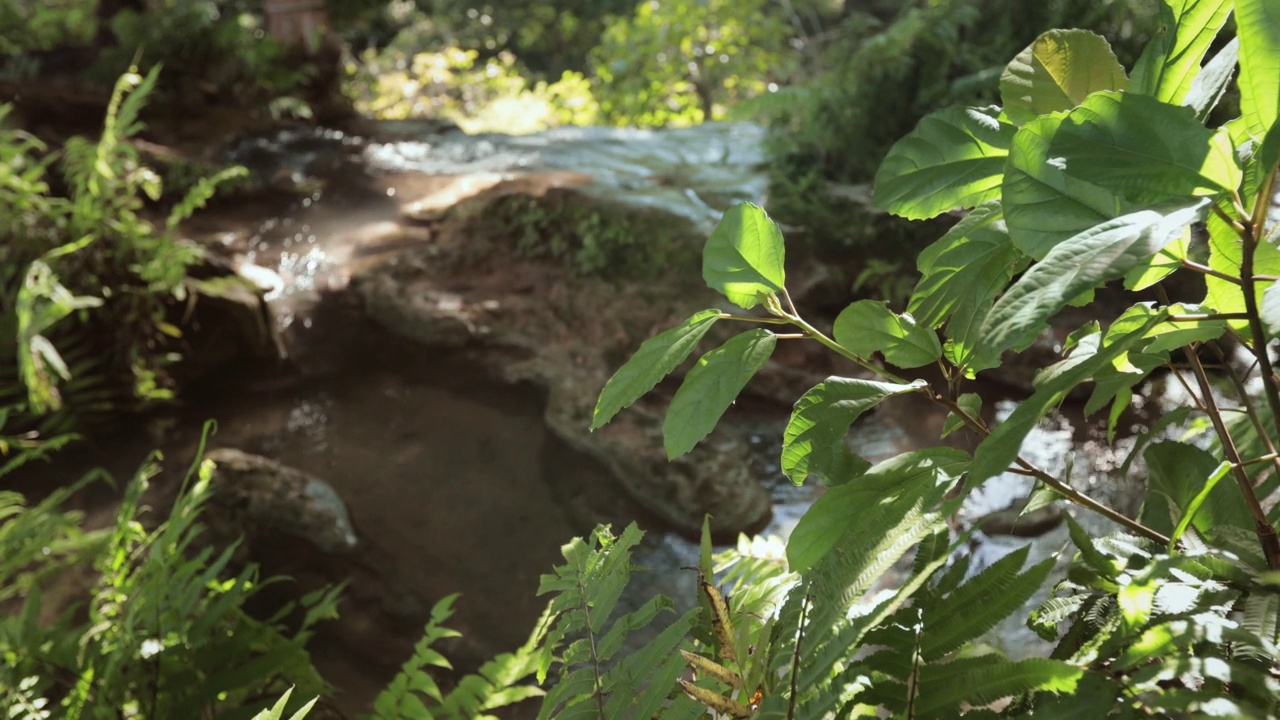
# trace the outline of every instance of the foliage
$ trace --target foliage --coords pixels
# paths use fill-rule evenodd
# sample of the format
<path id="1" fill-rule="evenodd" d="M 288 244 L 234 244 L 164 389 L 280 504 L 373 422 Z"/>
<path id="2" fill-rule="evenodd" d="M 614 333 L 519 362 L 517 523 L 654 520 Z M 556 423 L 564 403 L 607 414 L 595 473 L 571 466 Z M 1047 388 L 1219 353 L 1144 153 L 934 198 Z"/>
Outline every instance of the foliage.
<path id="1" fill-rule="evenodd" d="M 755 97 L 786 81 L 798 64 L 798 55 L 787 45 L 789 26 L 775 4 L 757 0 L 733 2 L 725 0 L 664 0 L 637 3 L 632 16 L 615 18 L 603 32 L 600 44 L 592 54 L 603 116 L 610 124 L 644 126 L 677 126 L 724 118 L 728 106 Z"/>
<path id="2" fill-rule="evenodd" d="M 9 56 L 24 52 L 47 50 L 60 46 L 84 43 L 92 36 L 95 25 L 92 5 L 81 0 L 50 0 L 34 3 L 23 0 L 0 0 L 0 56 Z"/>
<path id="3" fill-rule="evenodd" d="M 522 134 L 568 124 L 588 125 L 596 121 L 597 107 L 586 79 L 579 73 L 567 70 L 554 84 L 542 80 L 532 84 L 511 53 L 501 53 L 479 62 L 479 51 L 450 47 L 437 51 L 420 51 L 422 42 L 413 27 L 403 31 L 389 47 L 381 50 L 367 49 L 357 61 L 349 59 L 346 69 L 348 76 L 347 90 L 359 112 L 385 119 L 432 118 L 449 120 L 468 132 L 499 132 Z"/>
<path id="4" fill-rule="evenodd" d="M 667 273 L 672 266 L 686 266 L 696 260 L 696 246 L 692 233 L 673 227 L 669 217 L 638 209 L 583 199 L 580 194 L 553 190 L 540 197 L 513 195 L 482 205 L 474 221 L 487 225 L 486 235 L 513 237 L 517 252 L 528 259 L 546 258 L 563 262 L 577 275 L 587 277 L 651 279 Z M 458 212 L 467 213 L 469 209 L 460 207 Z"/>
<path id="5" fill-rule="evenodd" d="M 159 465 L 149 460 L 128 485 L 115 525 L 98 531 L 83 532 L 79 515 L 59 509 L 66 499 L 93 476 L 71 488 L 60 489 L 39 504 L 28 508 L 18 493 L 0 496 L 0 543 L 2 600 L 18 610 L 0 619 L 0 701 L 8 717 L 41 718 L 55 715 L 68 718 L 165 717 L 206 717 L 235 708 L 251 711 L 268 707 L 268 699 L 295 685 L 312 694 L 326 690 L 303 648 L 315 622 L 335 616 L 336 591 L 324 590 L 303 598 L 298 608 L 302 619 L 296 631 L 286 632 L 281 624 L 291 607 L 264 621 L 254 620 L 243 607 L 264 585 L 252 564 L 230 576 L 234 546 L 219 549 L 200 545 L 199 515 L 211 492 L 209 462 L 195 465 L 167 521 L 152 529 L 145 528 L 140 501 Z M 83 574 L 89 566 L 97 576 L 93 583 Z"/>
<path id="6" fill-rule="evenodd" d="M 157 79 L 158 67 L 144 77 L 131 71 L 116 84 L 101 138 L 96 143 L 80 137 L 69 139 L 60 156 L 50 155 L 38 140 L 18 130 L 0 130 L 0 279 L 0 372 L 23 383 L 5 382 L 0 400 L 27 405 L 27 425 L 70 404 L 70 413 L 32 429 L 51 430 L 62 421 L 128 405 L 132 395 L 144 401 L 168 398 L 163 368 L 174 359 L 174 342 L 182 333 L 168 318 L 174 304 L 188 300 L 193 284 L 186 270 L 202 258 L 199 248 L 176 236 L 177 224 L 206 203 L 221 182 L 244 173 L 239 168 L 226 170 L 199 182 L 174 203 L 162 228 L 143 218 L 144 200 L 160 201 L 163 188 L 159 175 L 141 163 L 130 138 L 143 128 L 138 116 Z M 69 196 L 58 196 L 50 189 L 49 168 L 60 159 Z M 11 395 L 25 387 L 26 398 Z"/>
<path id="7" fill-rule="evenodd" d="M 602 425 L 689 357 L 712 322 L 761 324 L 704 355 L 676 392 L 662 430 L 670 455 L 682 454 L 704 435 L 781 338 L 809 338 L 879 378 L 830 378 L 800 398 L 784 434 L 782 466 L 797 483 L 812 475 L 827 485 L 786 544 L 787 584 L 764 565 L 761 591 L 748 579 L 735 592 L 782 600 L 739 616 L 704 574 L 702 622 L 711 628 L 688 658 L 699 682 L 685 693 L 724 716 L 771 717 L 1027 717 L 1275 717 L 1280 694 L 1278 634 L 1280 547 L 1274 524 L 1280 391 L 1267 349 L 1280 327 L 1270 201 L 1280 169 L 1280 71 L 1263 1 L 1239 0 L 1233 10 L 1254 23 L 1216 59 L 1205 60 L 1234 3 L 1166 3 L 1158 32 L 1127 74 L 1104 41 L 1080 30 L 1047 32 L 1009 63 L 1001 79 L 1003 107 L 983 106 L 932 113 L 890 150 L 876 178 L 875 200 L 890 212 L 915 219 L 966 209 L 969 215 L 920 256 L 921 277 L 903 314 L 868 300 L 852 304 L 828 335 L 797 314 L 785 290 L 782 235 L 761 209 L 747 205 L 728 212 L 704 250 L 704 278 L 730 302 L 762 316 L 707 310 L 647 342 L 602 389 L 592 427 Z M 1214 432 L 1209 448 L 1169 440 L 1145 447 L 1147 497 L 1139 517 L 1130 518 L 1020 457 L 1020 446 L 1030 430 L 1080 384 L 1094 385 L 1085 409 L 1112 430 L 1138 383 L 1161 368 L 1181 378 L 1196 402 L 1177 416 L 1201 415 Z M 1006 471 L 1036 478 L 1040 495 L 1107 517 L 1119 531 L 1095 537 L 1067 518 L 1077 555 L 1051 598 L 1029 617 L 1031 628 L 1058 644 L 1049 657 L 1014 661 L 974 644 L 989 628 L 1021 608 L 1049 579 L 1053 559 L 1026 568 L 1025 548 L 975 573 L 959 550 L 969 541 L 944 523 L 971 491 Z M 1039 371 L 1033 394 L 1000 423 L 988 425 L 975 396 L 960 392 L 975 373 L 1000 368 L 1002 352 L 1027 348 L 1054 315 L 1109 282 L 1155 289 L 1173 271 L 1205 274 L 1208 290 L 1201 302 L 1138 302 L 1104 327 L 1094 321 L 1072 335 L 1062 360 Z M 949 429 L 965 426 L 981 439 L 973 454 L 941 446 L 910 452 L 872 466 L 855 455 L 843 438 L 857 417 L 891 396 L 916 393 L 950 411 Z M 1227 336 L 1253 355 L 1254 369 L 1221 369 L 1237 392 L 1223 400 L 1198 355 Z M 1239 57 L 1242 117 L 1214 130 L 1202 126 L 1231 76 L 1215 70 Z M 866 590 L 915 545 L 911 576 L 896 590 L 864 603 Z M 943 382 L 910 381 L 893 367 L 938 366 Z M 1188 257 L 1207 235 L 1207 265 Z M 683 717 L 674 703 L 660 716 Z"/>

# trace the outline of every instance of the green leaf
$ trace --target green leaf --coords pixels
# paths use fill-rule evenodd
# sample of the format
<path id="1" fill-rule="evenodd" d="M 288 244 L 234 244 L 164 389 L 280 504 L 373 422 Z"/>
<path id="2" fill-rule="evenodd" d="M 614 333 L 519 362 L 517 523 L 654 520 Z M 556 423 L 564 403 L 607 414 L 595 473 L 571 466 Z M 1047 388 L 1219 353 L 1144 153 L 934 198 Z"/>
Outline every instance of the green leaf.
<path id="1" fill-rule="evenodd" d="M 1170 238 L 1201 216 L 1208 206 L 1207 200 L 1200 200 L 1165 212 L 1143 210 L 1106 222 L 1054 247 L 1042 261 L 1033 266 L 996 302 L 981 328 L 978 341 L 985 351 L 997 353 L 1009 348 L 1025 349 L 1045 327 L 1046 321 L 1075 297 L 1106 282 L 1120 277 L 1165 246 Z"/>
<path id="2" fill-rule="evenodd" d="M 1161 27 L 1147 45 L 1135 66 L 1130 87 L 1131 92 L 1148 95 L 1167 103 L 1182 105 L 1200 71 L 1201 61 L 1231 12 L 1232 4 L 1229 0 L 1166 0 L 1161 4 L 1160 17 Z"/>
<path id="3" fill-rule="evenodd" d="M 1030 692 L 1073 693 L 1085 670 L 1072 664 L 1061 661 L 1035 658 L 1012 662 L 983 663 L 977 667 L 970 667 L 964 662 L 973 658 L 942 664 L 926 664 L 921 668 L 919 698 L 915 708 L 915 716 L 921 718 L 951 716 L 943 712 L 948 709 L 957 709 L 961 702 L 974 706 L 984 705 L 1009 696 Z"/>
<path id="4" fill-rule="evenodd" d="M 664 444 L 669 458 L 673 459 L 688 452 L 709 433 L 749 380 L 768 361 L 776 344 L 777 337 L 766 330 L 758 329 L 737 335 L 718 348 L 704 355 L 686 377 L 670 404 L 663 425 Z"/>
<path id="5" fill-rule="evenodd" d="M 707 284 L 741 307 L 749 309 L 760 303 L 762 296 L 782 291 L 785 281 L 783 235 L 761 207 L 744 202 L 726 211 L 704 247 L 703 264 L 703 277 Z"/>
<path id="6" fill-rule="evenodd" d="M 719 310 L 709 309 L 696 313 L 683 323 L 645 341 L 631 358 L 611 377 L 602 390 L 595 406 L 591 428 L 595 430 L 605 425 L 622 409 L 629 406 L 646 393 L 687 358 L 721 314 Z"/>
<path id="7" fill-rule="evenodd" d="M 1149 259 L 1141 263 L 1125 274 L 1124 283 L 1126 289 L 1138 291 L 1151 287 L 1181 267 L 1181 263 L 1189 257 L 1191 229 L 1187 228 L 1176 240 L 1170 243 Z"/>
<path id="8" fill-rule="evenodd" d="M 1166 535 L 1172 535 L 1180 519 L 1184 516 L 1207 483 L 1219 468 L 1220 462 L 1208 452 L 1184 443 L 1166 441 L 1149 446 L 1143 454 L 1148 466 L 1148 491 L 1141 515 L 1141 522 Z M 1217 483 L 1201 503 L 1191 523 L 1200 534 L 1208 538 L 1215 538 L 1215 527 L 1231 526 L 1252 530 L 1254 526 L 1251 516 L 1237 488 L 1231 483 Z"/>
<path id="9" fill-rule="evenodd" d="M 807 392 L 797 402 L 784 433 L 781 461 L 782 471 L 795 483 L 800 485 L 811 471 L 825 481 L 839 480 L 830 476 L 830 465 L 821 460 L 834 449 L 845 447 L 844 438 L 853 422 L 861 415 L 887 397 L 915 391 L 928 385 L 922 379 L 906 385 L 837 377 L 832 377 Z"/>
<path id="10" fill-rule="evenodd" d="M 1232 38 L 1201 70 L 1193 82 L 1190 90 L 1182 102 L 1186 106 L 1192 108 L 1200 122 L 1205 123 L 1212 111 L 1218 104 L 1230 86 L 1238 62 L 1239 38 Z"/>
<path id="11" fill-rule="evenodd" d="M 999 196 L 1002 170 L 1015 130 L 1014 126 L 999 120 L 1000 109 L 994 106 L 982 108 L 951 108 L 928 115 L 911 132 L 892 147 L 876 174 L 873 199 L 877 206 L 891 213 L 910 219 L 926 219 L 956 208 L 973 207 Z"/>
<path id="12" fill-rule="evenodd" d="M 978 638 L 1018 610 L 1041 588 L 1056 563 L 1056 558 L 1048 558 L 1030 568 L 1024 574 L 1020 572 L 1029 554 L 1030 546 L 1024 545 L 994 563 L 949 594 L 946 599 L 925 609 L 923 616 L 924 632 L 919 647 L 920 654 L 927 661 L 937 660 Z M 970 609 L 963 613 L 955 613 L 957 607 Z"/>
<path id="13" fill-rule="evenodd" d="M 969 417 L 980 418 L 982 400 L 981 396 L 974 393 L 967 393 L 961 395 L 957 400 L 957 404 Z M 957 430 L 966 427 L 966 423 L 964 419 L 952 412 L 947 414 L 941 433 L 943 439 Z"/>
<path id="14" fill-rule="evenodd" d="M 794 529 L 787 545 L 787 559 L 793 572 L 803 572 L 814 566 L 837 545 L 878 543 L 886 539 L 884 534 L 903 520 L 905 515 L 894 516 L 894 510 L 904 513 L 910 508 L 931 509 L 967 467 L 968 457 L 963 452 L 948 448 L 932 448 L 907 453 L 878 464 L 857 480 L 829 489 L 811 506 Z M 903 553 L 920 538 L 915 538 L 900 549 Z M 895 504 L 901 499 L 905 504 Z"/>
<path id="15" fill-rule="evenodd" d="M 1280 334 L 1280 283 L 1271 283 L 1263 292 L 1259 308 L 1259 315 L 1269 335 L 1274 337 Z"/>
<path id="16" fill-rule="evenodd" d="M 1050 141 L 1051 160 L 1072 176 L 1082 178 L 1136 202 L 1154 203 L 1200 195 L 1214 195 L 1235 190 L 1243 179 L 1231 140 L 1225 130 L 1215 132 L 1202 126 L 1191 109 L 1169 105 L 1148 96 L 1114 92 L 1103 92 L 1092 95 L 1064 119 Z"/>
<path id="17" fill-rule="evenodd" d="M 1008 64 L 1000 79 L 1000 90 L 1005 113 L 1020 125 L 1042 115 L 1074 108 L 1093 92 L 1109 90 L 1125 90 L 1129 85 L 1128 79 L 1105 38 L 1086 30 L 1059 30 L 1044 32 Z"/>
<path id="18" fill-rule="evenodd" d="M 1056 407 L 1070 390 L 1080 383 L 1091 379 L 1098 371 L 1144 338 L 1147 331 L 1163 319 L 1164 313 L 1160 312 L 1145 323 L 1101 348 L 1091 349 L 1081 344 L 1071 358 L 1059 364 L 1059 370 L 1042 376 L 1033 395 L 1017 407 L 1009 417 L 994 428 L 992 433 L 977 447 L 970 473 L 970 486 L 975 487 L 987 479 L 1003 473 L 1017 457 L 1023 440 L 1027 434 L 1051 408 Z"/>
<path id="19" fill-rule="evenodd" d="M 1036 259 L 1043 258 L 1058 243 L 1099 224 L 1137 208 L 1113 192 L 1074 175 L 1068 175 L 1050 152 L 1050 142 L 1065 118 L 1065 113 L 1040 117 L 1022 127 L 1014 137 L 1004 172 L 1001 197 L 1007 229 L 1016 247 Z"/>
<path id="20" fill-rule="evenodd" d="M 977 331 L 996 297 L 1021 268 L 1025 257 L 1013 244 L 1009 236 L 998 201 L 992 201 L 975 209 L 942 237 L 919 255 L 917 263 L 921 278 L 910 299 L 908 310 L 922 327 L 939 328 L 945 321 L 950 344 L 948 355 L 956 365 L 965 364 L 974 351 Z"/>
<path id="21" fill-rule="evenodd" d="M 885 301 L 862 300 L 851 304 L 841 312 L 834 323 L 833 334 L 836 341 L 847 349 L 862 357 L 868 357 L 877 352 L 882 352 L 888 362 L 903 368 L 912 368 L 932 363 L 942 356 L 942 347 L 935 333 L 926 327 L 920 327 L 910 315 L 898 315 L 889 310 Z"/>
<path id="22" fill-rule="evenodd" d="M 1240 91 L 1240 107 L 1250 135 L 1261 140 L 1275 125 L 1280 114 L 1280 6 L 1273 0 L 1236 0 L 1235 5 L 1237 31 L 1240 42 L 1239 56 L 1240 74 L 1238 84 Z"/>
<path id="23" fill-rule="evenodd" d="M 1242 272 L 1243 249 L 1240 237 L 1214 213 L 1209 218 L 1207 224 L 1209 231 L 1209 267 L 1218 272 L 1238 279 Z M 1243 286 L 1208 274 L 1205 278 L 1206 288 L 1205 305 L 1220 313 L 1240 313 L 1246 310 Z M 1280 275 L 1280 250 L 1268 243 L 1258 243 L 1254 257 L 1254 275 Z M 1260 306 L 1265 300 L 1265 291 L 1275 283 L 1260 281 L 1254 285 Z M 1228 325 L 1237 329 L 1247 328 L 1247 320 L 1231 320 Z"/>

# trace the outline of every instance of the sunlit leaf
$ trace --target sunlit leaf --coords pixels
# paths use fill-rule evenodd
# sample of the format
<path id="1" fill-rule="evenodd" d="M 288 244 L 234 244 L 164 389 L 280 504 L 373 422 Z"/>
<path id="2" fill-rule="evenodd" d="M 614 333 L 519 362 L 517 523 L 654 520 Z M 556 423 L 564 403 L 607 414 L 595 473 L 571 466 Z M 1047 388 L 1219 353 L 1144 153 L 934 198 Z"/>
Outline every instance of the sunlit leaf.
<path id="1" fill-rule="evenodd" d="M 1190 91 L 1201 69 L 1201 61 L 1231 12 L 1232 4 L 1229 0 L 1165 0 L 1160 7 L 1160 28 L 1149 42 L 1134 68 L 1130 90 L 1173 104 L 1182 104 Z"/>
<path id="2" fill-rule="evenodd" d="M 629 406 L 646 393 L 687 358 L 721 314 L 718 310 L 708 309 L 696 313 L 683 323 L 645 341 L 631 358 L 617 370 L 603 388 L 595 406 L 591 428 L 595 430 L 606 424 L 622 409 Z"/>
<path id="3" fill-rule="evenodd" d="M 823 455 L 844 446 L 844 438 L 853 422 L 860 416 L 888 397 L 918 390 L 926 385 L 924 380 L 905 385 L 866 380 L 832 377 L 808 391 L 796 404 L 784 434 L 781 464 L 783 472 L 798 485 L 812 472 L 824 480 L 828 480 L 829 463 L 822 462 Z"/>
<path id="4" fill-rule="evenodd" d="M 1280 5 L 1272 0 L 1236 0 L 1235 5 L 1237 31 L 1240 44 L 1239 54 L 1240 74 L 1238 84 L 1240 91 L 1240 105 L 1249 133 L 1260 140 L 1275 126 L 1280 113 Z"/>
<path id="5" fill-rule="evenodd" d="M 1040 115 L 1072 109 L 1093 92 L 1108 90 L 1125 90 L 1128 86 L 1128 79 L 1105 38 L 1086 30 L 1051 30 L 1041 35 L 1009 63 L 1000 79 L 1000 91 L 1005 112 L 1020 125 Z"/>
<path id="6" fill-rule="evenodd" d="M 757 329 L 740 334 L 703 356 L 689 373 L 669 406 L 663 425 L 664 444 L 669 458 L 678 457 L 688 452 L 710 432 L 750 379 L 768 361 L 776 344 L 777 337 L 765 330 Z"/>
<path id="7" fill-rule="evenodd" d="M 1033 266 L 995 303 L 980 332 L 979 344 L 992 351 L 1026 348 L 1044 328 L 1046 321 L 1076 296 L 1103 283 L 1120 277 L 1164 247 L 1170 239 L 1202 215 L 1207 206 L 1207 200 L 1199 200 L 1167 212 L 1143 210 L 1106 222 L 1056 246 L 1041 262 Z"/>
<path id="8" fill-rule="evenodd" d="M 851 304 L 842 311 L 834 323 L 833 334 L 836 341 L 860 357 L 869 357 L 878 351 L 884 354 L 886 361 L 900 367 L 909 368 L 930 364 L 941 356 L 942 348 L 936 334 L 930 329 L 918 325 L 910 315 L 899 315 L 890 311 L 884 301 L 862 300 Z"/>
<path id="9" fill-rule="evenodd" d="M 925 219 L 953 209 L 972 207 L 998 197 L 1005 158 L 1015 131 L 1013 126 L 998 119 L 999 108 L 961 108 L 957 107 L 930 114 L 923 119 L 913 131 L 893 146 L 876 174 L 874 196 L 876 205 L 894 214 L 911 219 Z"/>
<path id="10" fill-rule="evenodd" d="M 708 286 L 720 292 L 733 303 L 748 309 L 760 304 L 761 296 L 781 291 L 785 283 L 783 238 L 780 230 L 760 207 L 744 202 L 727 210 L 704 247 L 703 262 L 703 276 Z"/>

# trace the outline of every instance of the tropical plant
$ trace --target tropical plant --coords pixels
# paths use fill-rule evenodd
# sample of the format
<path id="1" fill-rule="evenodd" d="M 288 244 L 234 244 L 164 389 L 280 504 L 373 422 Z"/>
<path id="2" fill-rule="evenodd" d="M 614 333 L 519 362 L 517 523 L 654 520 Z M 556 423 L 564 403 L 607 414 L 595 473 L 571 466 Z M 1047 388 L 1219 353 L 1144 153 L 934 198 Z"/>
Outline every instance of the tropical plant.
<path id="1" fill-rule="evenodd" d="M 920 280 L 901 314 L 881 302 L 859 301 L 842 311 L 829 335 L 798 314 L 785 289 L 783 234 L 758 207 L 744 204 L 728 211 L 704 248 L 704 279 L 746 314 L 710 308 L 646 342 L 603 388 L 591 426 L 598 429 L 683 363 L 715 323 L 759 324 L 700 357 L 670 401 L 662 433 L 669 457 L 683 455 L 704 438 L 779 342 L 811 340 L 863 368 L 870 377 L 830 377 L 798 400 L 784 434 L 781 470 L 797 484 L 813 477 L 828 487 L 797 526 L 785 549 L 790 571 L 799 575 L 780 603 L 731 634 L 723 612 L 709 612 L 718 633 L 691 662 L 701 681 L 713 676 L 718 699 L 689 688 L 690 696 L 733 717 L 971 716 L 1098 717 L 1195 716 L 1274 717 L 1277 712 L 1280 543 L 1276 537 L 1277 439 L 1280 393 L 1267 348 L 1280 329 L 1280 257 L 1270 205 L 1280 161 L 1280 12 L 1273 1 L 1212 1 L 1163 5 L 1160 30 L 1127 74 L 1102 37 L 1079 29 L 1044 33 L 1007 65 L 999 81 L 1004 106 L 953 108 L 930 114 L 890 151 L 876 177 L 875 202 L 890 212 L 918 220 L 959 209 L 969 214 L 919 257 Z M 1159 422 L 1163 426 L 1201 415 L 1211 429 L 1207 443 L 1168 440 L 1138 447 L 1147 463 L 1145 503 L 1131 518 L 1020 455 L 1026 434 L 1080 385 L 1093 383 L 1086 410 L 1112 432 L 1141 382 L 1159 370 L 1184 383 L 1195 404 Z M 1036 480 L 1027 510 L 1060 501 L 1113 522 L 1118 531 L 1096 538 L 1070 520 L 1076 555 L 1068 577 L 1030 618 L 1032 628 L 1058 643 L 1050 657 L 1014 661 L 971 644 L 1049 581 L 1051 560 L 1024 569 L 1025 552 L 1014 553 L 975 575 L 956 553 L 967 542 L 943 522 L 975 488 L 1005 472 Z M 977 395 L 961 392 L 976 373 L 1000 369 L 1004 352 L 1029 348 L 1059 310 L 1085 302 L 1106 282 L 1161 296 L 1079 329 L 1067 341 L 1063 359 L 1039 371 L 1031 395 L 1000 423 L 989 423 Z M 946 446 L 913 451 L 871 467 L 844 443 L 850 424 L 884 400 L 915 393 L 949 411 L 948 428 L 966 427 L 982 439 L 972 455 Z M 1226 337 L 1248 350 L 1254 363 L 1248 370 L 1222 363 L 1228 391 L 1219 390 L 1200 356 Z M 913 573 L 894 594 L 868 608 L 857 604 L 869 586 L 915 545 Z M 1203 125 L 1239 64 L 1240 117 L 1215 130 Z M 1201 274 L 1208 288 L 1203 298 L 1167 298 L 1162 281 L 1175 272 Z M 910 378 L 908 370 L 936 365 L 940 383 Z M 1214 45 L 1234 8 L 1238 38 Z"/>
<path id="2" fill-rule="evenodd" d="M 235 708 L 251 712 L 270 707 L 269 699 L 296 685 L 315 695 L 327 689 L 313 667 L 304 647 L 316 622 L 336 616 L 336 588 L 306 595 L 296 606 L 300 620 L 294 631 L 285 631 L 283 620 L 296 609 L 289 606 L 264 621 L 249 616 L 244 607 L 266 584 L 253 564 L 232 572 L 235 547 L 217 548 L 200 543 L 200 514 L 211 493 L 211 462 L 195 463 L 167 521 L 149 530 L 144 524 L 140 499 L 159 468 L 154 457 L 129 482 L 114 526 L 91 532 L 82 531 L 80 515 L 60 509 L 69 495 L 99 476 L 94 474 L 29 508 L 18 493 L 0 493 L 0 601 L 17 610 L 0 618 L 0 708 L 11 718 L 64 718 L 172 717 L 210 717 Z M 87 565 L 95 575 L 83 576 Z"/>

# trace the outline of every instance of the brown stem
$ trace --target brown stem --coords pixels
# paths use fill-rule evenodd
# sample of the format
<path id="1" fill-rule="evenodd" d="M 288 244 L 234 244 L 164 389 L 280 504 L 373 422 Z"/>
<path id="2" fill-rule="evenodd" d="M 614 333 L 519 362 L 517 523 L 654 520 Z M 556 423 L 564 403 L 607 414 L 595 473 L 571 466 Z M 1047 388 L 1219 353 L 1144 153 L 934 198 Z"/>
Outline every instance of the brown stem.
<path id="1" fill-rule="evenodd" d="M 1242 379 L 1229 362 L 1219 343 L 1210 340 L 1209 346 L 1215 353 L 1219 357 L 1223 370 L 1235 389 L 1243 410 L 1266 447 L 1273 462 L 1273 466 L 1276 472 L 1280 475 L 1280 457 L 1272 440 L 1245 387 Z"/>
<path id="2" fill-rule="evenodd" d="M 1280 569 L 1280 539 L 1268 521 L 1255 493 L 1251 482 L 1233 438 L 1227 429 L 1213 395 L 1209 380 L 1192 347 L 1185 347 L 1184 352 L 1200 386 L 1203 402 L 1221 442 L 1227 459 L 1231 463 L 1233 472 L 1255 524 L 1255 529 L 1270 569 Z"/>
<path id="3" fill-rule="evenodd" d="M 1207 266 L 1185 259 L 1181 263 L 1182 267 L 1196 272 L 1214 277 L 1240 286 L 1242 283 L 1240 278 L 1215 270 Z"/>

